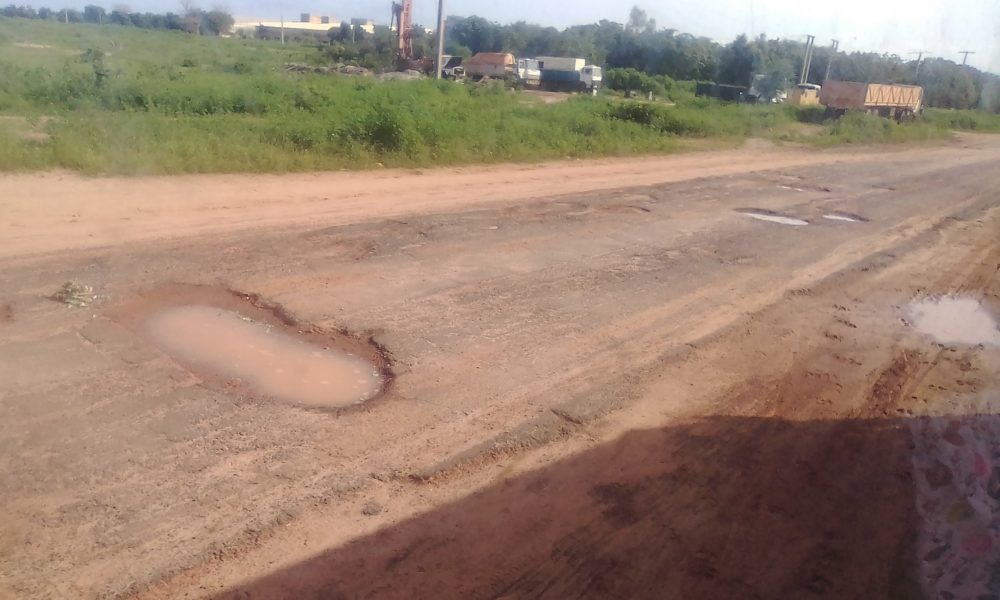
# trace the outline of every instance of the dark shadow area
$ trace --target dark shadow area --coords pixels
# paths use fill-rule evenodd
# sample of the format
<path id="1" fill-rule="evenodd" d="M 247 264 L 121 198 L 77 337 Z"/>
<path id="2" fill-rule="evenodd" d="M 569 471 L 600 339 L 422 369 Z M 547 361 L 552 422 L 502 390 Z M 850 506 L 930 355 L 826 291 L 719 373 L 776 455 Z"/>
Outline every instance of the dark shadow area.
<path id="1" fill-rule="evenodd" d="M 917 419 L 850 420 L 797 422 L 761 418 L 715 417 L 656 430 L 634 431 L 615 441 L 496 485 L 481 492 L 221 594 L 217 599 L 254 598 L 685 598 L 918 598 L 916 567 L 917 516 L 910 425 L 921 425 Z"/>

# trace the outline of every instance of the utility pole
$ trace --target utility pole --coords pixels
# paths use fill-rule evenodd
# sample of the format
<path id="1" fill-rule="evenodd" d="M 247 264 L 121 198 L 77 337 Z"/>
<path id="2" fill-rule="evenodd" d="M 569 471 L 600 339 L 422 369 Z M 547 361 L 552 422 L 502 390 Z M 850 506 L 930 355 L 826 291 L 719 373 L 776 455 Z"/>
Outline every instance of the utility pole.
<path id="1" fill-rule="evenodd" d="M 968 55 L 970 54 L 974 54 L 977 52 L 973 51 L 963 50 L 965 51 L 959 51 L 959 53 L 964 55 L 963 57 L 963 61 L 962 65 L 965 66 L 967 63 Z"/>
<path id="2" fill-rule="evenodd" d="M 436 79 L 442 79 L 445 30 L 444 0 L 439 0 L 438 13 L 438 39 L 436 59 L 435 63 L 436 67 Z"/>
<path id="3" fill-rule="evenodd" d="M 815 37 L 812 35 L 808 35 L 807 38 L 806 47 L 803 65 L 800 77 L 800 84 L 804 84 L 807 83 L 809 73 L 812 59 Z"/>
<path id="4" fill-rule="evenodd" d="M 919 78 L 919 73 L 922 62 L 923 54 L 931 52 L 927 50 L 922 50 L 908 53 L 911 55 L 917 55 L 915 71 L 915 78 Z"/>
<path id="5" fill-rule="evenodd" d="M 839 41 L 834 39 L 832 42 L 832 51 L 830 57 L 828 61 L 824 78 L 823 83 L 830 78 L 831 69 L 835 58 L 836 53 L 839 47 Z"/>

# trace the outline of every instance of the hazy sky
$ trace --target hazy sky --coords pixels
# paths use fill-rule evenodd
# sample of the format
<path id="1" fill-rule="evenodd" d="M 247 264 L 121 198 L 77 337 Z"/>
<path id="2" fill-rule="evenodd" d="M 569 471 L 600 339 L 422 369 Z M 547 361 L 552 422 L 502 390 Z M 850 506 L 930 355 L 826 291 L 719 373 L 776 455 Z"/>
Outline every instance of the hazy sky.
<path id="1" fill-rule="evenodd" d="M 607 0 L 446 0 L 446 13 L 466 16 L 474 14 L 503 23 L 520 20 L 559 27 L 595 22 L 603 18 L 625 23 L 632 4 L 637 5 L 658 21 L 658 25 L 709 37 L 725 42 L 742 33 L 804 40 L 806 34 L 816 35 L 818 45 L 829 45 L 831 37 L 840 39 L 842 49 L 892 52 L 908 58 L 909 51 L 928 50 L 933 55 L 960 61 L 959 50 L 973 50 L 978 53 L 969 57 L 970 64 L 1000 73 L 1000 0 L 677 0 L 661 1 L 627 0 L 623 2 Z M 201 0 L 206 9 L 219 3 L 239 17 L 276 18 L 281 13 L 292 18 L 302 12 L 331 15 L 337 18 L 368 17 L 380 22 L 388 22 L 391 0 Z M 436 18 L 437 0 L 414 0 L 416 22 L 431 26 Z M 142 10 L 176 10 L 179 2 L 171 0 L 133 0 L 129 6 Z"/>

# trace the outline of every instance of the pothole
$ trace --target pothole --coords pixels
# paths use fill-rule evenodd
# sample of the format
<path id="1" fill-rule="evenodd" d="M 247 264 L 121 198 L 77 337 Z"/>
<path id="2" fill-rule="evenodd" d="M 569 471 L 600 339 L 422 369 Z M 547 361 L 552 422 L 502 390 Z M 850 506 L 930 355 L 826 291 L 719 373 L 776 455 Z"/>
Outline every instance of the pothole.
<path id="1" fill-rule="evenodd" d="M 807 221 L 772 211 L 764 209 L 746 208 L 748 209 L 736 209 L 736 212 L 758 220 L 776 223 L 793 226 L 804 226 L 809 224 Z"/>
<path id="2" fill-rule="evenodd" d="M 604 212 L 615 213 L 621 213 L 625 214 L 630 213 L 643 214 L 651 212 L 651 209 L 639 206 L 620 204 L 609 205 L 601 206 L 600 210 Z"/>
<path id="3" fill-rule="evenodd" d="M 379 396 L 392 378 L 384 352 L 375 344 L 342 331 L 331 331 L 298 323 L 280 308 L 263 302 L 256 296 L 201 286 L 169 286 L 143 296 L 116 310 L 112 317 L 128 325 L 140 335 L 207 383 L 227 392 L 239 391 L 241 395 L 274 400 L 304 407 L 341 410 L 359 406 Z"/>
<path id="4" fill-rule="evenodd" d="M 975 298 L 954 296 L 946 296 L 937 298 L 925 298 L 911 303 L 905 311 L 911 325 L 919 331 L 932 337 L 940 343 L 949 344 L 980 345 L 991 345 L 1000 346 L 1000 329 L 995 318 Z"/>
<path id="5" fill-rule="evenodd" d="M 823 215 L 823 218 L 829 220 L 847 222 L 868 222 L 868 219 L 859 215 L 851 213 L 837 211 L 829 213 Z"/>

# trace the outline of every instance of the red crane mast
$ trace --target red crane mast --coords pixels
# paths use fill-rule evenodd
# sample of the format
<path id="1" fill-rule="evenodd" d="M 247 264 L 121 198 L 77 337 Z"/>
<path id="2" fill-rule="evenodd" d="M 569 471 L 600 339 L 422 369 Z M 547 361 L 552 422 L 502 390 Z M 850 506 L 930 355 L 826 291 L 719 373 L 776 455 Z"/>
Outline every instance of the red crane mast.
<path id="1" fill-rule="evenodd" d="M 393 15 L 389 26 L 395 24 L 397 28 L 398 46 L 398 51 L 400 59 L 406 61 L 410 61 L 414 59 L 412 40 L 412 0 L 401 0 L 401 2 L 393 2 L 392 7 Z"/>

